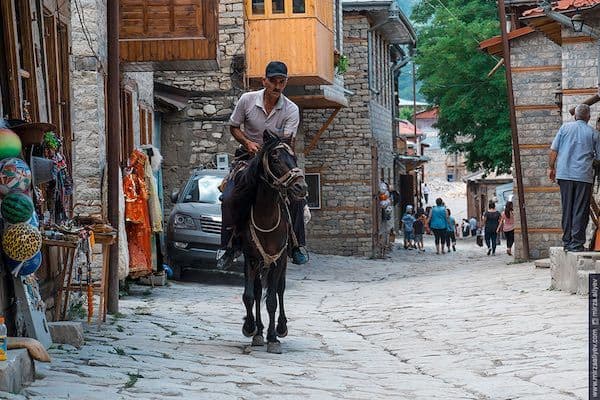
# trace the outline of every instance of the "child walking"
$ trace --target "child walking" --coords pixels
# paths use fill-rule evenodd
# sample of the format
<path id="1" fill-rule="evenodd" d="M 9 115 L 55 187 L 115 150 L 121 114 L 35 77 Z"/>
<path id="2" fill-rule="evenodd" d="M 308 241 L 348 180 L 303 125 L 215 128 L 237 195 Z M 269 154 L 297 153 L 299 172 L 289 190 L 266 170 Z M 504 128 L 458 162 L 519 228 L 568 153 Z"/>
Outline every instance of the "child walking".
<path id="1" fill-rule="evenodd" d="M 416 221 L 413 226 L 414 232 L 414 240 L 418 250 L 424 253 L 425 249 L 424 250 L 423 236 L 425 231 L 425 227 L 427 218 L 424 211 L 422 207 L 417 209 Z"/>
<path id="2" fill-rule="evenodd" d="M 404 233 L 404 249 L 410 249 L 414 248 L 413 240 L 414 238 L 414 224 L 416 220 L 413 214 L 413 207 L 410 205 L 406 205 L 406 212 L 402 218 L 402 221 Z"/>
<path id="3" fill-rule="evenodd" d="M 451 216 L 451 210 L 447 208 L 447 214 L 448 222 L 447 226 L 446 243 L 447 251 L 450 252 L 450 245 L 452 241 L 452 248 L 455 253 L 456 249 L 456 225 L 455 218 Z"/>

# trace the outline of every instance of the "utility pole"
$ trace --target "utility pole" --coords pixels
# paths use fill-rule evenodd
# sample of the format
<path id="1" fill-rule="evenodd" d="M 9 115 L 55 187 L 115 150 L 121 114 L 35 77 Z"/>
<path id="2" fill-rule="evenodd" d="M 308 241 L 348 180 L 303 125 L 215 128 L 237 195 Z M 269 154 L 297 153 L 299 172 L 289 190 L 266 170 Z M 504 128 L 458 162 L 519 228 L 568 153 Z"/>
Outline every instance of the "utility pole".
<path id="1" fill-rule="evenodd" d="M 120 129 L 121 125 L 120 116 L 120 66 L 119 43 L 119 0 L 107 0 L 107 52 L 108 64 L 107 87 L 107 135 L 106 158 L 106 169 L 108 185 L 108 218 L 111 225 L 118 230 L 119 224 L 119 189 Z M 116 243 L 110 247 L 110 256 L 107 299 L 107 311 L 112 314 L 118 313 L 119 278 L 118 280 L 119 247 Z"/>
<path id="2" fill-rule="evenodd" d="M 515 172 L 517 184 L 517 190 L 519 207 L 521 231 L 523 250 L 523 256 L 525 260 L 529 260 L 530 256 L 529 252 L 528 229 L 525 207 L 521 162 L 520 156 L 519 141 L 516 120 L 515 106 L 513 92 L 510 52 L 507 29 L 507 25 L 504 0 L 498 0 L 498 9 L 500 21 L 501 34 L 503 47 L 503 53 L 505 68 L 510 115 L 510 119 L 512 138 L 512 143 Z"/>

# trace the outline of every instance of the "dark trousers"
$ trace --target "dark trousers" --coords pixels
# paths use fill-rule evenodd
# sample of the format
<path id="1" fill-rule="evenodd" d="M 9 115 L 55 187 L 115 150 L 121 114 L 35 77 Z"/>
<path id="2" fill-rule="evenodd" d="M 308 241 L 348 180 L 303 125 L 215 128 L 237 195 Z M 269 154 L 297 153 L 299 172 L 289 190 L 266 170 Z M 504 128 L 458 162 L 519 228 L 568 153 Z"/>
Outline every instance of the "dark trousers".
<path id="1" fill-rule="evenodd" d="M 514 243 L 514 230 L 510 230 L 512 231 L 508 231 L 504 232 L 506 239 L 506 244 L 508 249 L 510 249 Z"/>
<path id="2" fill-rule="evenodd" d="M 438 229 L 432 228 L 432 230 L 434 234 L 435 242 L 436 246 L 440 244 L 441 242 L 442 246 L 445 242 L 446 238 L 446 234 L 447 230 L 445 229 Z"/>
<path id="3" fill-rule="evenodd" d="M 424 200 L 426 205 L 427 203 L 428 205 L 428 200 L 429 194 L 423 194 Z"/>
<path id="4" fill-rule="evenodd" d="M 497 244 L 497 233 L 495 230 L 489 233 L 486 229 L 484 237 L 486 245 L 488 249 L 492 248 L 492 252 L 496 253 L 495 252 Z"/>
<path id="5" fill-rule="evenodd" d="M 566 249 L 571 249 L 580 248 L 584 246 L 586 239 L 586 230 L 589 220 L 590 202 L 591 198 L 592 184 L 584 182 L 568 180 L 558 180 L 561 195 L 562 215 L 563 243 Z"/>
<path id="6" fill-rule="evenodd" d="M 447 231 L 446 234 L 446 245 L 449 249 L 452 241 L 452 244 L 456 244 L 456 239 L 455 232 L 453 231 Z"/>
<path id="7" fill-rule="evenodd" d="M 237 188 L 233 179 L 229 179 L 223 191 L 222 196 L 221 208 L 222 214 L 221 239 L 221 248 L 226 249 L 233 238 L 234 230 L 236 226 L 240 228 L 249 221 L 250 207 L 254 199 L 250 196 L 251 192 L 245 193 Z M 304 206 L 306 202 L 305 200 L 297 201 L 292 200 L 289 207 L 294 232 L 298 241 L 299 246 L 305 246 Z M 234 247 L 239 244 L 233 243 Z"/>

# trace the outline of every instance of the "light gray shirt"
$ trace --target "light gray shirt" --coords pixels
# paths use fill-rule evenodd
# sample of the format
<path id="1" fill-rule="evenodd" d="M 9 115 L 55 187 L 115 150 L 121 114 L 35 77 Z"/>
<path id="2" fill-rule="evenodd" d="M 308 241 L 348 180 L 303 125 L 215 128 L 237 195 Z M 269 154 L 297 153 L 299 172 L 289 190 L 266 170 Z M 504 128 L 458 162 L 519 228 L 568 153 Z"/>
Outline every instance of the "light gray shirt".
<path id="1" fill-rule="evenodd" d="M 600 142 L 599 133 L 590 126 L 584 120 L 578 120 L 565 123 L 560 128 L 550 148 L 558 153 L 556 163 L 556 179 L 568 180 L 593 183 L 593 159 L 600 159 Z"/>
<path id="2" fill-rule="evenodd" d="M 299 109 L 294 103 L 282 94 L 275 106 L 268 116 L 264 106 L 264 89 L 257 91 L 247 92 L 241 96 L 230 118 L 230 125 L 234 127 L 239 127 L 243 124 L 243 131 L 249 139 L 259 144 L 263 144 L 263 134 L 266 129 L 283 139 L 289 140 L 295 136 L 299 125 Z"/>

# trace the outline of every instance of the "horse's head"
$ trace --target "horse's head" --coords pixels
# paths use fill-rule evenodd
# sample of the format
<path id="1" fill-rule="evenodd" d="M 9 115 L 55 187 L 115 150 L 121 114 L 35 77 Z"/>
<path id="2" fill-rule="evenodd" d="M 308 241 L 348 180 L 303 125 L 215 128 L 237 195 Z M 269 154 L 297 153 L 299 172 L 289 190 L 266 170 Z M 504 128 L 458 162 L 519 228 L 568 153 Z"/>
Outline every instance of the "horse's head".
<path id="1" fill-rule="evenodd" d="M 308 187 L 304 178 L 304 173 L 297 165 L 297 160 L 292 148 L 278 137 L 265 130 L 263 138 L 263 145 L 259 156 L 261 159 L 263 169 L 268 183 L 278 190 L 286 191 L 296 200 L 300 200 L 306 196 Z"/>

